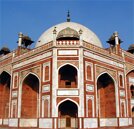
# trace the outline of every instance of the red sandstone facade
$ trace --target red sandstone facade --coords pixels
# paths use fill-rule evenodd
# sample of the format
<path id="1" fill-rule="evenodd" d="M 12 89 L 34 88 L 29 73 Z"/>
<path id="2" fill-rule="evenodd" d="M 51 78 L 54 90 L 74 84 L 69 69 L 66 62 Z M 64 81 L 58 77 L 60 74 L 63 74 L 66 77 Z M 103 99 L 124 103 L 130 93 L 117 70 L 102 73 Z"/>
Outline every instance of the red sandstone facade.
<path id="1" fill-rule="evenodd" d="M 84 40 L 84 33 L 85 29 L 81 28 L 82 29 L 81 33 L 71 28 L 73 23 L 70 22 L 65 29 L 63 29 L 58 32 L 58 27 L 62 28 L 59 24 L 51 33 L 53 36 L 53 40 L 44 44 L 43 38 L 40 44 L 32 50 L 22 47 L 22 37 L 19 37 L 19 47 L 14 51 L 6 55 L 1 55 L 0 60 L 0 126 L 17 127 L 36 127 L 44 129 L 60 129 L 64 128 L 77 129 L 105 127 L 109 127 L 128 126 L 132 125 L 132 118 L 134 115 L 132 111 L 134 109 L 133 98 L 134 94 L 133 90 L 134 84 L 134 55 L 121 49 L 118 40 L 115 39 L 116 44 L 109 49 L 105 49 L 99 46 L 95 42 L 91 43 Z"/>

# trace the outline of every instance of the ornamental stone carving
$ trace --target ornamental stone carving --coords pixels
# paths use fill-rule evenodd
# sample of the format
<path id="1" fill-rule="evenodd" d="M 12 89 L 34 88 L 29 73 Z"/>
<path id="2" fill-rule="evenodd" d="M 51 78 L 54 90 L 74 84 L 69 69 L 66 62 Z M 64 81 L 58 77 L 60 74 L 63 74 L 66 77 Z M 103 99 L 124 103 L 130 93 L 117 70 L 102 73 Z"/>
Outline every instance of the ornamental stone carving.
<path id="1" fill-rule="evenodd" d="M 103 67 L 96 65 L 96 79 L 100 74 L 105 73 L 109 73 L 112 77 L 116 79 L 117 78 L 116 71 L 111 70 L 105 67 Z"/>
<path id="2" fill-rule="evenodd" d="M 124 64 L 126 65 L 126 73 L 131 72 L 129 71 L 134 70 L 134 65 L 128 63 Z"/>
<path id="3" fill-rule="evenodd" d="M 70 64 L 71 64 L 77 67 L 78 69 L 79 67 L 79 62 L 77 61 L 70 61 L 66 60 L 68 61 L 58 61 L 57 65 L 57 69 L 58 68 L 63 65 Z"/>

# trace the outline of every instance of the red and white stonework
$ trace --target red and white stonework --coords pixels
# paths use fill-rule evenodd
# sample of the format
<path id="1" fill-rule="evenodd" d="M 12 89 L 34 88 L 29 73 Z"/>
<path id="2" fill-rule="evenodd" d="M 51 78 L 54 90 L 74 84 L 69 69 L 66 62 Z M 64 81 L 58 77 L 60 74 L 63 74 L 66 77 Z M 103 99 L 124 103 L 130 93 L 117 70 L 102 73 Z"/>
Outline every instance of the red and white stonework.
<path id="1" fill-rule="evenodd" d="M 0 126 L 17 127 L 35 127 L 45 129 L 61 129 L 65 128 L 74 129 L 86 129 L 102 127 L 107 127 L 132 126 L 132 117 L 134 117 L 134 55 L 120 48 L 118 36 L 115 36 L 115 44 L 109 49 L 104 49 L 98 37 L 88 28 L 80 24 L 72 22 L 65 22 L 60 24 L 59 24 L 52 27 L 43 33 L 37 42 L 35 49 L 28 49 L 23 47 L 21 33 L 19 34 L 18 47 L 15 51 L 13 51 L 8 54 L 0 56 Z"/>

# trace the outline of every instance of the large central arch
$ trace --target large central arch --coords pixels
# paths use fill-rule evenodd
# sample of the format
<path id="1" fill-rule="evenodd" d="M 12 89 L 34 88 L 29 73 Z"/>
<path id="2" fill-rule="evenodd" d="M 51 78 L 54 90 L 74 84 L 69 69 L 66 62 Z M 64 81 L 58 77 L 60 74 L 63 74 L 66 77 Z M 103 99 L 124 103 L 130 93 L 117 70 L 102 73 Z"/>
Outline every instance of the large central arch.
<path id="1" fill-rule="evenodd" d="M 100 118 L 115 118 L 116 116 L 116 100 L 115 95 L 116 97 L 115 92 L 115 84 L 113 79 L 109 74 L 105 73 L 101 75 L 100 75 L 97 81 L 97 88 L 98 104 L 98 114 Z"/>
<path id="2" fill-rule="evenodd" d="M 27 75 L 23 81 L 22 86 L 22 94 L 21 98 L 22 96 L 21 112 L 21 117 L 24 118 L 37 118 L 38 114 L 38 104 L 39 88 L 39 79 L 33 74 L 31 73 Z"/>
<path id="3" fill-rule="evenodd" d="M 9 116 L 9 102 L 10 98 L 9 100 L 10 96 L 10 84 L 11 78 L 10 74 L 5 71 L 3 71 L 0 75 L 0 118 L 8 118 Z"/>
<path id="4" fill-rule="evenodd" d="M 71 128 L 69 129 L 73 128 L 77 128 L 78 126 L 78 118 L 77 120 L 78 114 L 78 109 L 77 105 L 73 102 L 69 100 L 67 100 L 63 102 L 59 105 L 58 110 L 59 117 L 60 119 L 59 128 Z"/>

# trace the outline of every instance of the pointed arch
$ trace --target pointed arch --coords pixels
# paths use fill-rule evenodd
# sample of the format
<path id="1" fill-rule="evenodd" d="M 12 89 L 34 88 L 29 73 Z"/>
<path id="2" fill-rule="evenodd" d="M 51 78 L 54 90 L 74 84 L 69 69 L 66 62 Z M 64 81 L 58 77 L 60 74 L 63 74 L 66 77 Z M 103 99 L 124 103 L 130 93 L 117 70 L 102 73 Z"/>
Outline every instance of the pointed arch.
<path id="1" fill-rule="evenodd" d="M 75 119 L 78 115 L 78 109 L 77 105 L 73 102 L 69 100 L 67 100 L 61 103 L 60 104 L 58 107 L 60 114 L 59 113 L 60 117 L 65 117 L 63 116 L 67 117 L 65 116 L 70 117 L 75 117 Z"/>
<path id="2" fill-rule="evenodd" d="M 93 111 L 92 106 L 93 108 L 92 103 L 92 99 L 88 99 L 88 112 L 87 116 L 91 118 L 93 117 Z"/>
<path id="3" fill-rule="evenodd" d="M 134 71 L 134 67 L 132 68 L 126 72 L 126 77 L 130 72 Z"/>
<path id="4" fill-rule="evenodd" d="M 60 104 L 68 100 L 76 104 L 79 109 L 79 104 L 75 101 L 69 98 L 67 98 L 61 101 L 57 104 L 57 106 L 58 108 Z"/>
<path id="5" fill-rule="evenodd" d="M 92 80 L 92 68 L 89 64 L 87 67 L 87 72 L 86 70 L 87 76 L 87 80 Z"/>
<path id="6" fill-rule="evenodd" d="M 76 68 L 76 67 L 73 66 L 69 64 L 66 64 L 64 65 L 58 69 L 58 78 L 59 82 L 58 80 L 59 84 L 59 88 L 77 88 L 78 82 L 78 72 Z"/>
<path id="7" fill-rule="evenodd" d="M 39 80 L 40 82 L 40 77 L 36 74 L 33 72 L 28 72 L 23 78 L 21 82 L 22 83 L 27 76 L 31 74 L 37 77 Z"/>
<path id="8" fill-rule="evenodd" d="M 97 94 L 98 104 L 97 102 L 98 108 L 98 113 L 99 117 L 107 118 L 109 117 L 113 118 L 111 117 L 116 117 L 117 113 L 117 109 L 116 102 L 117 104 L 116 98 L 117 100 L 116 95 L 116 87 L 114 78 L 108 73 L 106 72 L 102 73 L 97 77 Z M 109 110 L 109 108 L 111 109 L 113 110 Z M 111 104 L 112 102 L 112 106 Z"/>
<path id="9" fill-rule="evenodd" d="M 122 88 L 123 86 L 123 76 L 121 75 L 119 75 L 119 83 Z"/>
<path id="10" fill-rule="evenodd" d="M 60 68 L 66 65 L 70 65 L 77 69 L 77 73 L 79 71 L 78 67 L 71 63 L 65 63 L 59 67 L 58 68 L 58 72 Z"/>
<path id="11" fill-rule="evenodd" d="M 77 120 L 78 114 L 78 108 L 77 104 L 73 102 L 73 101 L 69 99 L 64 99 L 66 100 L 61 101 L 58 106 L 58 115 L 60 118 L 60 123 L 64 121 L 64 123 L 63 123 L 61 128 L 71 128 L 73 127 L 78 128 L 78 118 Z M 73 123 L 72 121 L 73 119 Z"/>
<path id="12" fill-rule="evenodd" d="M 10 98 L 10 91 L 11 77 L 10 73 L 6 71 L 3 71 L 0 75 L 0 105 L 1 103 L 0 110 L 0 118 L 8 118 L 9 116 L 9 112 Z"/>
<path id="13" fill-rule="evenodd" d="M 37 118 L 38 114 L 38 107 L 39 109 L 38 105 L 39 89 L 40 82 L 39 78 L 36 74 L 29 72 L 31 73 L 29 73 L 23 78 L 22 83 L 21 92 L 22 90 L 21 98 L 22 102 L 21 100 L 21 117 L 24 118 Z"/>
<path id="14" fill-rule="evenodd" d="M 9 71 L 5 70 L 4 70 L 0 72 L 0 75 L 4 72 L 8 73 L 11 77 L 11 73 Z"/>
<path id="15" fill-rule="evenodd" d="M 45 71 L 45 75 L 44 80 L 47 81 L 49 80 L 49 75 L 50 73 L 49 66 L 45 66 L 44 71 Z"/>

